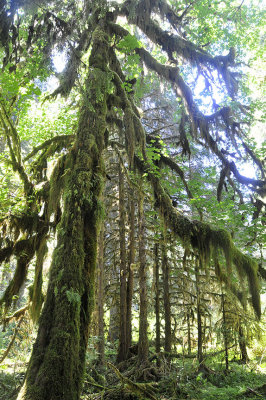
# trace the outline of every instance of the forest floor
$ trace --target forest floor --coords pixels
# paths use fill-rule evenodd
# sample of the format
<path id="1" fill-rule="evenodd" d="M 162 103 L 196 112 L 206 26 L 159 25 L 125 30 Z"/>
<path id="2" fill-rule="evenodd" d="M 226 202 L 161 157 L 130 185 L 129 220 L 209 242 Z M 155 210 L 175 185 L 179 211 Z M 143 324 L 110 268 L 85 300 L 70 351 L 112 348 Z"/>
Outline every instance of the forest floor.
<path id="1" fill-rule="evenodd" d="M 160 359 L 160 367 L 153 363 L 145 368 L 138 368 L 134 356 L 129 362 L 119 365 L 120 372 L 112 363 L 112 358 L 101 368 L 95 367 L 95 363 L 91 359 L 87 367 L 85 381 L 81 400 L 142 400 L 146 399 L 157 400 L 231 400 L 266 399 L 266 362 L 262 363 L 257 360 L 253 360 L 245 365 L 239 363 L 235 361 L 230 362 L 228 371 L 225 371 L 224 361 L 216 358 L 205 368 L 199 369 L 195 359 L 180 358 L 169 363 L 165 358 Z M 24 377 L 26 363 L 12 359 L 6 359 L 4 364 L 0 366 L 0 400 L 15 400 Z"/>

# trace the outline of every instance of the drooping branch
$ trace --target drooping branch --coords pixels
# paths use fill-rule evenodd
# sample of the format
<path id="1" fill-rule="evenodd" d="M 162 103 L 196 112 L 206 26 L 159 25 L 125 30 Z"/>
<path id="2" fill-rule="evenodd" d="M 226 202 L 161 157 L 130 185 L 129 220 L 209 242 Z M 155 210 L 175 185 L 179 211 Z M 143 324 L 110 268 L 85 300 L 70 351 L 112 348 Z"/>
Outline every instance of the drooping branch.
<path id="1" fill-rule="evenodd" d="M 24 162 L 35 156 L 38 152 L 42 150 L 46 150 L 51 145 L 55 143 L 57 144 L 55 152 L 56 151 L 60 151 L 66 144 L 67 146 L 74 141 L 75 137 L 75 135 L 59 135 L 55 137 L 47 140 L 38 146 L 33 148 L 33 150 L 24 158 Z"/>
<path id="2" fill-rule="evenodd" d="M 128 0 L 124 4 L 121 10 L 121 14 L 127 17 L 129 22 L 138 26 L 147 36 L 152 42 L 160 46 L 168 55 L 169 60 L 176 63 L 174 54 L 176 54 L 192 64 L 197 65 L 204 65 L 210 68 L 215 68 L 223 78 L 229 94 L 233 99 L 237 89 L 237 82 L 234 76 L 231 72 L 228 67 L 235 64 L 235 49 L 231 47 L 227 56 L 217 56 L 213 57 L 200 47 L 189 41 L 177 35 L 172 35 L 165 31 L 152 19 L 150 14 L 152 7 L 143 8 L 140 1 L 136 8 L 136 12 L 131 11 L 134 5 L 132 0 Z"/>
<path id="3" fill-rule="evenodd" d="M 210 134 L 210 130 L 208 118 L 200 111 L 193 98 L 192 92 L 179 73 L 179 68 L 161 64 L 151 56 L 149 52 L 142 48 L 138 48 L 136 51 L 147 66 L 149 68 L 168 81 L 172 83 L 178 96 L 180 96 L 183 100 L 194 126 L 194 129 L 200 133 L 206 144 L 218 157 L 222 162 L 225 167 L 229 168 L 239 183 L 246 185 L 252 185 L 252 189 L 260 193 L 265 190 L 265 181 L 248 178 L 240 174 L 234 162 L 228 160 L 219 148 L 217 143 Z"/>
<path id="4" fill-rule="evenodd" d="M 3 132 L 6 138 L 10 153 L 12 167 L 15 172 L 18 172 L 20 178 L 24 186 L 24 190 L 26 198 L 32 195 L 33 191 L 33 185 L 30 181 L 28 176 L 23 166 L 21 158 L 21 154 L 20 139 L 19 135 L 15 127 L 8 114 L 2 101 L 0 101 L 0 122 L 3 128 Z"/>
<path id="5" fill-rule="evenodd" d="M 151 173 L 148 165 L 135 156 L 135 164 L 142 173 L 146 172 L 155 194 L 156 205 L 173 233 L 179 237 L 185 247 L 190 246 L 197 250 L 202 264 L 209 264 L 211 260 L 219 250 L 223 254 L 226 262 L 227 269 L 231 271 L 231 263 L 234 265 L 239 276 L 246 276 L 249 284 L 249 289 L 252 299 L 252 305 L 258 317 L 260 317 L 261 311 L 260 305 L 259 286 L 257 274 L 258 266 L 256 262 L 244 254 L 236 248 L 232 240 L 230 233 L 224 230 L 217 230 L 212 228 L 209 224 L 198 221 L 191 221 L 180 213 L 173 207 L 171 199 L 163 188 L 158 177 Z"/>

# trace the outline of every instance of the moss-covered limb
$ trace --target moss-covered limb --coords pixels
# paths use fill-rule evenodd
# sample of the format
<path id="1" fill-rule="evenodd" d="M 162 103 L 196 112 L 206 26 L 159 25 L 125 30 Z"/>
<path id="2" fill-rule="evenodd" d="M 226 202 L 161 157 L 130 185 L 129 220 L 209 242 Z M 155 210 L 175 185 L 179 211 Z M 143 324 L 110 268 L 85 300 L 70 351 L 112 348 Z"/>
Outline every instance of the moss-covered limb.
<path id="1" fill-rule="evenodd" d="M 124 111 L 124 124 L 126 133 L 125 138 L 126 147 L 129 159 L 129 164 L 131 169 L 133 167 L 134 159 L 135 148 L 136 144 L 140 145 L 142 153 L 145 157 L 145 133 L 141 123 L 140 123 L 138 110 L 133 103 L 126 92 L 123 86 L 125 79 L 123 75 L 121 75 L 120 67 L 117 58 L 113 52 L 111 59 L 111 65 L 113 73 L 113 81 L 117 91 L 117 95 L 121 102 L 120 106 Z"/>
<path id="2" fill-rule="evenodd" d="M 81 33 L 79 41 L 77 47 L 70 46 L 70 56 L 66 66 L 60 77 L 60 84 L 58 88 L 52 93 L 51 97 L 56 97 L 57 95 L 68 96 L 72 89 L 75 84 L 76 80 L 78 77 L 78 71 L 79 67 L 82 62 L 81 58 L 83 53 L 89 48 L 91 41 L 92 24 L 89 24 L 89 28 L 87 28 Z"/>
<path id="3" fill-rule="evenodd" d="M 25 157 L 23 161 L 27 161 L 33 157 L 40 151 L 48 148 L 51 144 L 56 143 L 59 145 L 56 147 L 57 151 L 61 150 L 65 145 L 69 145 L 74 141 L 75 137 L 75 135 L 59 135 L 55 137 L 47 140 L 40 145 L 36 147 L 34 147 L 32 151 Z"/>
<path id="4" fill-rule="evenodd" d="M 15 320 L 17 320 L 21 317 L 25 315 L 29 308 L 29 304 L 26 304 L 25 306 L 21 308 L 16 311 L 11 315 L 6 316 L 3 320 L 3 322 L 5 325 Z"/>
<path id="5" fill-rule="evenodd" d="M 40 232 L 48 227 L 48 223 L 37 214 L 39 213 L 31 212 L 22 212 L 18 214 L 10 214 L 0 222 L 0 227 L 2 235 L 7 238 L 15 242 L 18 238 L 21 233 L 31 235 Z M 1 261 L 1 255 L 0 257 L 0 263 Z"/>
<path id="6" fill-rule="evenodd" d="M 239 251 L 236 247 L 232 247 L 232 260 L 234 264 L 238 270 L 239 276 L 244 277 L 242 276 L 247 276 L 249 287 L 249 291 L 251 295 L 252 299 L 252 304 L 255 311 L 258 317 L 260 318 L 261 308 L 259 292 L 260 292 L 260 287 L 258 277 L 258 265 L 255 260 L 251 259 L 249 256 L 245 255 Z"/>
<path id="7" fill-rule="evenodd" d="M 24 317 L 24 315 L 22 315 L 19 320 L 15 328 L 13 335 L 9 344 L 7 348 L 4 352 L 2 356 L 0 358 L 0 363 L 2 363 L 8 355 L 15 341 L 17 335 L 19 331 L 19 329 L 23 321 Z"/>
<path id="8" fill-rule="evenodd" d="M 220 176 L 217 188 L 217 201 L 220 202 L 221 200 L 222 192 L 225 181 L 226 176 L 227 177 L 229 170 L 229 168 L 227 167 L 225 167 L 221 170 L 220 175 Z"/>
<path id="9" fill-rule="evenodd" d="M 21 156 L 20 139 L 19 135 L 13 123 L 10 118 L 6 109 L 3 101 L 0 100 L 0 119 L 2 126 L 3 126 L 5 135 L 11 138 L 12 140 L 12 149 L 15 156 L 18 164 L 21 164 Z"/>
<path id="10" fill-rule="evenodd" d="M 237 83 L 233 75 L 227 67 L 234 65 L 235 57 L 235 52 L 234 48 L 230 48 L 228 55 L 224 56 L 219 56 L 213 57 L 200 47 L 191 42 L 186 40 L 179 36 L 175 35 L 171 35 L 166 31 L 163 30 L 149 15 L 152 7 L 143 8 L 140 3 L 136 6 L 136 12 L 132 12 L 132 6 L 134 9 L 134 4 L 132 0 L 128 0 L 122 5 L 121 13 L 127 17 L 129 22 L 138 26 L 148 37 L 152 42 L 157 44 L 162 47 L 163 50 L 167 52 L 170 61 L 175 61 L 174 57 L 174 53 L 176 53 L 184 59 L 195 65 L 199 65 L 202 64 L 208 67 L 214 68 L 222 75 L 227 87 L 229 94 L 233 97 L 237 89 Z"/>
<path id="11" fill-rule="evenodd" d="M 173 67 L 161 64 L 156 60 L 143 48 L 136 49 L 137 54 L 138 53 L 149 69 L 154 70 L 157 74 L 173 84 L 176 89 L 177 93 L 183 100 L 194 126 L 194 129 L 199 132 L 201 136 L 204 140 L 206 145 L 211 149 L 213 153 L 217 155 L 225 167 L 228 167 L 239 183 L 250 186 L 251 185 L 253 190 L 262 193 L 265 189 L 265 181 L 248 178 L 240 174 L 234 162 L 227 159 L 223 153 L 218 147 L 217 142 L 212 138 L 208 120 L 200 111 L 194 101 L 191 89 L 189 87 L 185 82 L 179 73 L 179 69 L 177 67 Z"/>
<path id="12" fill-rule="evenodd" d="M 122 375 L 118 369 L 112 364 L 108 362 L 106 362 L 107 366 L 113 370 L 123 385 L 127 386 L 131 391 L 132 392 L 137 394 L 138 395 L 143 396 L 152 400 L 157 400 L 154 387 L 153 388 L 151 384 L 143 384 L 134 382 L 128 378 Z"/>
<path id="13" fill-rule="evenodd" d="M 266 282 L 266 269 L 264 268 L 263 267 L 260 263 L 259 266 L 259 271 L 258 269 L 259 274 L 263 280 L 264 279 Z"/>
<path id="14" fill-rule="evenodd" d="M 2 101 L 0 101 L 0 124 L 2 125 L 4 134 L 6 138 L 10 153 L 11 160 L 11 164 L 14 171 L 18 173 L 21 180 L 23 182 L 25 195 L 27 200 L 33 193 L 33 185 L 30 181 L 28 176 L 26 173 L 22 163 L 21 156 L 20 140 L 19 135 L 13 123 L 9 117 L 7 112 Z"/>
<path id="15" fill-rule="evenodd" d="M 253 160 L 256 165 L 257 163 L 257 165 L 261 172 L 263 178 L 265 179 L 265 171 L 264 162 L 259 159 L 256 155 L 242 139 L 242 144 L 247 153 L 250 155 Z"/>
<path id="16" fill-rule="evenodd" d="M 149 180 L 152 185 L 155 194 L 156 204 L 169 227 L 182 241 L 185 247 L 191 246 L 198 251 L 202 265 L 208 265 L 213 258 L 215 261 L 215 254 L 220 251 L 224 256 L 227 268 L 227 274 L 229 277 L 229 289 L 231 289 L 230 277 L 231 265 L 235 265 L 239 278 L 247 277 L 252 305 L 258 317 L 260 317 L 260 300 L 258 276 L 257 277 L 258 266 L 256 262 L 236 248 L 232 240 L 230 233 L 224 230 L 215 230 L 209 224 L 198 221 L 191 221 L 180 213 L 173 207 L 171 199 L 163 188 L 158 178 L 149 171 L 149 166 L 142 162 L 139 158 L 135 157 L 135 164 L 142 173 L 146 172 Z"/>
<path id="17" fill-rule="evenodd" d="M 28 368 L 24 385 L 18 397 L 21 400 L 49 400 L 53 398 L 68 400 L 79 400 L 85 363 L 88 335 L 88 326 L 92 315 L 94 299 L 94 288 L 97 248 L 97 240 L 102 214 L 101 198 L 105 173 L 102 155 L 105 145 L 104 136 L 106 129 L 107 99 L 111 83 L 111 76 L 108 69 L 108 39 L 103 30 L 104 21 L 100 21 L 97 28 L 93 34 L 93 45 L 90 57 L 90 67 L 83 96 L 76 141 L 72 151 L 72 167 L 66 177 L 63 214 L 58 229 L 58 241 L 53 256 L 47 293 L 44 306 L 39 321 L 39 331 Z"/>
<path id="18" fill-rule="evenodd" d="M 8 254 L 9 258 L 13 255 L 16 257 L 17 263 L 14 275 L 7 287 L 0 301 L 1 308 L 4 304 L 4 314 L 5 314 L 13 302 L 14 296 L 18 295 L 19 292 L 27 276 L 28 268 L 29 264 L 32 259 L 34 255 L 36 250 L 39 248 L 41 239 L 44 233 L 33 236 L 29 238 L 23 239 L 15 243 L 9 250 Z M 4 253 L 5 248 L 0 251 Z"/>
<path id="19" fill-rule="evenodd" d="M 189 199 L 193 199 L 194 198 L 192 192 L 191 192 L 185 179 L 184 173 L 183 171 L 175 161 L 169 157 L 164 155 L 162 152 L 159 152 L 160 157 L 160 161 L 165 165 L 169 167 L 178 174 L 184 186 Z M 156 148 L 160 149 L 160 144 L 155 142 L 156 143 L 150 142 L 153 140 L 154 142 L 154 138 L 152 135 L 146 134 L 147 139 L 147 143 L 153 143 L 153 146 L 156 146 Z M 202 211 L 197 207 L 198 212 L 201 219 L 202 219 Z"/>
<path id="20" fill-rule="evenodd" d="M 111 144 L 115 151 L 119 159 L 119 162 L 121 166 L 123 174 L 124 174 L 129 185 L 131 188 L 135 187 L 133 188 L 139 189 L 139 187 L 135 181 L 130 177 L 128 169 L 125 165 L 124 160 L 122 156 L 121 152 L 119 149 L 117 144 L 115 143 L 111 143 Z"/>
<path id="21" fill-rule="evenodd" d="M 44 236 L 41 241 L 40 245 L 36 253 L 36 262 L 35 269 L 34 280 L 30 296 L 31 303 L 30 308 L 30 314 L 32 319 L 34 323 L 37 322 L 40 314 L 44 298 L 43 299 L 42 287 L 43 279 L 42 281 L 43 265 L 48 249 L 47 242 L 47 238 Z"/>

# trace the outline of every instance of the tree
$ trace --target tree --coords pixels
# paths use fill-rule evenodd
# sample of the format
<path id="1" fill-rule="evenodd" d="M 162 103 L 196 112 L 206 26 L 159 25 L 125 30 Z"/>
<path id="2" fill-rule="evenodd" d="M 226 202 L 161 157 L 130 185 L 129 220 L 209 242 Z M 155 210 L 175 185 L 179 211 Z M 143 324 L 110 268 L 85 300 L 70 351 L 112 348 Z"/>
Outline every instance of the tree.
<path id="1" fill-rule="evenodd" d="M 77 400 L 80 395 L 88 336 L 88 328 L 92 314 L 98 234 L 103 216 L 102 197 L 106 174 L 103 153 L 109 144 L 113 145 L 112 134 L 118 130 L 123 133 L 129 168 L 146 178 L 154 193 L 155 204 L 167 226 L 186 248 L 194 249 L 200 268 L 214 262 L 217 275 L 232 291 L 237 291 L 230 277 L 234 266 L 239 275 L 247 278 L 254 308 L 259 318 L 260 306 L 256 261 L 241 252 L 234 244 L 230 232 L 213 227 L 210 223 L 189 218 L 175 208 L 160 173 L 161 166 L 167 166 L 177 173 L 189 198 L 193 197 L 180 166 L 164 149 L 163 141 L 156 135 L 144 130 L 140 113 L 134 101 L 135 70 L 144 64 L 154 74 L 172 86 L 174 96 L 180 99 L 182 115 L 179 121 L 179 142 L 185 155 L 190 151 L 190 141 L 207 148 L 217 157 L 221 165 L 221 173 L 217 193 L 218 200 L 226 181 L 238 193 L 239 184 L 251 191 L 254 199 L 265 192 L 263 166 L 254 148 L 248 148 L 242 126 L 249 105 L 241 104 L 242 96 L 237 94 L 239 68 L 236 62 L 236 47 L 241 45 L 235 33 L 235 45 L 229 48 L 227 55 L 216 55 L 220 30 L 204 36 L 202 32 L 209 27 L 201 20 L 205 14 L 211 17 L 203 0 L 193 5 L 180 2 L 180 7 L 167 1 L 129 0 L 119 3 L 102 0 L 67 3 L 54 0 L 47 10 L 45 1 L 33 6 L 26 1 L 10 2 L 2 1 L 0 11 L 0 39 L 2 50 L 3 80 L 9 83 L 2 89 L 0 121 L 9 153 L 9 162 L 21 181 L 24 200 L 20 210 L 2 221 L 3 243 L 0 254 L 1 262 L 15 257 L 17 261 L 16 271 L 0 302 L 6 312 L 26 278 L 28 267 L 35 254 L 38 258 L 33 289 L 32 310 L 41 302 L 41 271 L 45 245 L 51 226 L 57 231 L 57 242 L 50 269 L 49 283 L 39 323 L 38 335 L 32 353 L 23 387 L 18 398 L 22 400 L 47 399 Z M 22 144 L 20 139 L 18 115 L 26 115 L 26 98 L 34 93 L 34 82 L 51 74 L 51 50 L 68 48 L 68 62 L 60 78 L 60 84 L 52 96 L 69 96 L 79 87 L 80 104 L 77 129 L 70 135 L 56 136 L 35 147 L 22 161 Z M 196 101 L 191 87 L 185 81 L 186 67 L 177 66 L 182 61 L 191 66 L 192 74 L 196 68 L 205 81 L 206 91 L 211 94 L 213 84 L 220 81 L 224 92 L 223 104 L 219 105 L 213 100 L 211 114 L 204 113 Z M 261 178 L 248 178 L 240 174 L 234 152 L 245 160 L 248 156 L 256 165 Z M 241 4 L 238 9 L 226 2 L 224 11 L 217 5 L 218 21 L 224 21 L 230 15 L 233 22 L 240 9 L 248 18 L 248 8 Z M 46 158 L 56 153 L 61 153 L 49 179 L 46 174 Z M 141 193 L 139 200 L 139 237 L 144 238 L 143 201 Z M 147 357 L 147 340 L 144 323 L 142 340 L 144 361 Z M 141 270 L 141 290 L 145 291 L 144 261 Z M 152 53 L 152 45 L 164 52 L 163 57 Z M 130 34 L 131 25 L 140 30 L 139 36 Z M 124 17 L 129 25 L 123 26 L 118 17 Z M 8 72 L 13 74 L 15 85 L 7 78 Z M 35 168 L 33 176 L 28 172 L 27 165 Z M 164 30 L 160 24 L 164 19 L 168 30 Z M 20 96 L 21 88 L 26 88 L 26 96 Z M 263 209 L 259 202 L 257 214 Z M 210 40 L 211 44 L 204 43 L 204 39 Z"/>

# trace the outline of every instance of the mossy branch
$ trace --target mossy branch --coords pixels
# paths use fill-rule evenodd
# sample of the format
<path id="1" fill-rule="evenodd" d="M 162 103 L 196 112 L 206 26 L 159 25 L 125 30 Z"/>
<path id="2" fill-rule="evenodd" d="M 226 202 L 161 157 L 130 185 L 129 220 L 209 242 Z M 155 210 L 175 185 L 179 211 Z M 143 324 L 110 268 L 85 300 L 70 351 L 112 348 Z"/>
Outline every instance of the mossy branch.
<path id="1" fill-rule="evenodd" d="M 23 183 L 24 187 L 24 191 L 27 199 L 32 195 L 33 191 L 33 185 L 30 181 L 26 172 L 23 166 L 21 158 L 21 153 L 20 140 L 19 135 L 6 110 L 2 102 L 0 102 L 0 122 L 4 129 L 4 133 L 6 137 L 10 153 L 12 169 L 16 172 L 18 172 L 19 176 Z"/>
<path id="2" fill-rule="evenodd" d="M 149 68 L 168 81 L 173 84 L 174 87 L 178 96 L 182 98 L 192 121 L 195 131 L 198 131 L 204 140 L 207 147 L 211 149 L 214 154 L 217 155 L 225 167 L 229 169 L 233 174 L 238 182 L 244 185 L 250 186 L 251 184 L 253 190 L 260 193 L 264 193 L 266 184 L 265 181 L 248 178 L 240 174 L 234 162 L 233 161 L 229 161 L 218 147 L 217 142 L 212 137 L 210 133 L 209 120 L 199 109 L 195 103 L 193 97 L 192 92 L 179 73 L 179 68 L 161 64 L 151 56 L 149 52 L 142 48 L 136 49 L 136 51 L 147 66 Z"/>
<path id="3" fill-rule="evenodd" d="M 258 272 L 258 266 L 256 262 L 236 248 L 232 240 L 230 233 L 221 229 L 217 230 L 212 228 L 209 224 L 198 221 L 191 221 L 180 213 L 173 207 L 171 199 L 162 186 L 159 179 L 151 173 L 148 165 L 135 156 L 135 164 L 142 173 L 146 172 L 149 180 L 153 188 L 155 197 L 155 203 L 171 230 L 182 240 L 184 247 L 190 246 L 197 250 L 202 264 L 206 266 L 217 256 L 213 255 L 219 251 L 224 255 L 226 263 L 228 274 L 231 270 L 231 263 L 235 266 L 238 274 L 240 278 L 244 276 L 247 278 L 252 299 L 251 299 L 254 310 L 259 318 L 261 314 L 259 287 L 257 272 Z"/>
<path id="4" fill-rule="evenodd" d="M 60 149 L 67 144 L 67 145 L 71 144 L 74 140 L 75 139 L 75 135 L 59 135 L 44 142 L 40 145 L 36 147 L 34 147 L 32 151 L 24 158 L 24 162 L 35 156 L 38 152 L 44 149 L 46 149 L 51 146 L 50 145 L 55 143 L 59 143 Z M 59 150 L 59 148 L 57 145 L 56 149 Z"/>
<path id="5" fill-rule="evenodd" d="M 112 364 L 108 362 L 106 362 L 107 366 L 109 366 L 115 373 L 120 380 L 122 384 L 127 386 L 132 392 L 150 399 L 153 400 L 157 400 L 157 397 L 156 397 L 152 388 L 151 385 L 147 384 L 136 383 L 134 382 L 128 378 L 124 377 L 116 367 Z"/>
<path id="6" fill-rule="evenodd" d="M 13 335 L 9 344 L 7 348 L 3 354 L 0 358 L 0 362 L 1 364 L 8 355 L 14 343 L 20 327 L 23 321 L 24 317 L 24 315 L 22 315 L 22 316 L 18 322 L 18 323 L 14 331 Z"/>
<path id="7" fill-rule="evenodd" d="M 21 317 L 25 315 L 25 314 L 29 308 L 29 304 L 27 304 L 27 305 L 21 308 L 16 311 L 11 315 L 5 317 L 3 321 L 5 325 L 8 323 L 12 322 L 13 320 L 17 320 Z"/>

